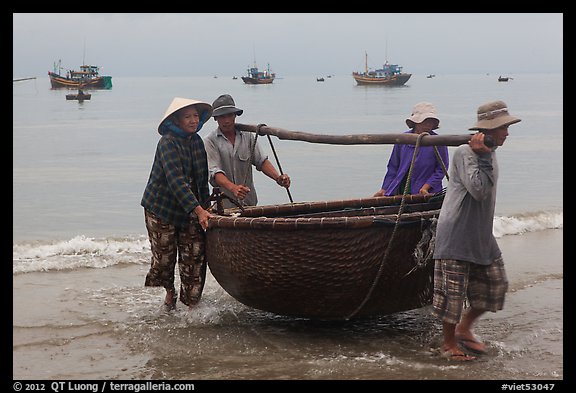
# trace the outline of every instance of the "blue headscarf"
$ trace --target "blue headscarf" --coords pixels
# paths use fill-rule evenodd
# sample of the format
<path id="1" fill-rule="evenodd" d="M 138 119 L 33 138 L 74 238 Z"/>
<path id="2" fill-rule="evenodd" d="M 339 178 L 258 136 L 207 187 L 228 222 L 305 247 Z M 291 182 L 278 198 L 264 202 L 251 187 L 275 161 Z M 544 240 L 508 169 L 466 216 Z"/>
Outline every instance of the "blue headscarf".
<path id="1" fill-rule="evenodd" d="M 184 131 L 169 118 L 167 118 L 160 126 L 158 132 L 163 135 L 170 131 L 182 137 L 186 137 L 190 135 L 190 134 Z M 202 111 L 199 116 L 199 123 L 195 132 L 199 132 L 204 124 L 209 118 L 208 111 Z"/>

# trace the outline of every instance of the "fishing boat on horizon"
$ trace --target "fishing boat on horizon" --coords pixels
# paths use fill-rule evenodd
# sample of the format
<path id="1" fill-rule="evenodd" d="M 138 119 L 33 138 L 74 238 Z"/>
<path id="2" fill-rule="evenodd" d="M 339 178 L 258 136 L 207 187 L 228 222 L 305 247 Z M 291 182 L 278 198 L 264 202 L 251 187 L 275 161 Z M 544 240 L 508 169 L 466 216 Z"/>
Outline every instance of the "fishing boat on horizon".
<path id="1" fill-rule="evenodd" d="M 62 88 L 77 89 L 81 87 L 87 89 L 112 89 L 112 76 L 101 76 L 99 73 L 100 67 L 92 65 L 81 65 L 78 70 L 67 70 L 65 75 L 62 74 L 61 60 L 54 63 L 54 70 L 48 72 L 52 88 Z"/>
<path id="2" fill-rule="evenodd" d="M 241 76 L 242 80 L 247 84 L 271 84 L 274 80 L 276 76 L 275 73 L 271 72 L 269 62 L 267 65 L 267 69 L 263 71 L 259 71 L 259 70 L 255 62 L 254 66 L 247 69 L 247 76 Z"/>
<path id="3" fill-rule="evenodd" d="M 391 64 L 386 60 L 382 68 L 374 70 L 368 70 L 368 56 L 366 52 L 365 57 L 365 70 L 362 72 L 353 72 L 352 75 L 358 85 L 373 85 L 396 86 L 404 85 L 410 78 L 412 74 L 402 72 L 403 67 L 396 64 Z"/>

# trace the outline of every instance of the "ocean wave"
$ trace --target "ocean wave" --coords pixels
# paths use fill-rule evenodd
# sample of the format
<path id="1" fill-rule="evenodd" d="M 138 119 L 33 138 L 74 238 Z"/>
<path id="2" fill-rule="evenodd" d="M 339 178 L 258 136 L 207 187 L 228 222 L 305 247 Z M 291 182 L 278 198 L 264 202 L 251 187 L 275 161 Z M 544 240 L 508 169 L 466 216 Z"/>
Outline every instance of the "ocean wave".
<path id="1" fill-rule="evenodd" d="M 497 216 L 494 218 L 493 231 L 494 236 L 497 238 L 507 235 L 520 235 L 527 232 L 534 232 L 549 229 L 563 229 L 563 211 L 540 211 L 536 212 L 531 212 L 517 215 L 507 216 Z"/>
<path id="2" fill-rule="evenodd" d="M 143 263 L 148 261 L 150 250 L 148 238 L 144 235 L 121 238 L 92 238 L 81 235 L 68 240 L 49 243 L 23 243 L 13 244 L 13 274 L 58 270 L 64 270 L 84 267 L 93 268 L 101 268 L 124 263 Z"/>
<path id="3" fill-rule="evenodd" d="M 150 245 L 146 235 L 108 238 L 92 238 L 81 235 L 64 241 L 46 242 L 26 242 L 13 244 L 13 274 L 64 270 L 82 268 L 104 268 L 120 264 L 149 264 L 150 252 Z M 557 211 L 551 212 L 542 211 L 518 215 L 495 217 L 493 230 L 495 237 L 499 238 L 503 236 L 514 235 L 551 229 L 563 229 L 563 211 Z"/>

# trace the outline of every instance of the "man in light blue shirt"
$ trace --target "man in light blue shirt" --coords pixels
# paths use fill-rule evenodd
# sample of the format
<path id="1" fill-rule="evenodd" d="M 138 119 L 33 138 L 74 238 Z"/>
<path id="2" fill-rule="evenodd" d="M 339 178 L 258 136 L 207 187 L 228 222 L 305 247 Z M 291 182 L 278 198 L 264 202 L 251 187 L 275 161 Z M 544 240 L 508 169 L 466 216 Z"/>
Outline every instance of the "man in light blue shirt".
<path id="1" fill-rule="evenodd" d="M 236 116 L 242 115 L 243 110 L 236 107 L 233 98 L 227 93 L 217 98 L 213 104 L 213 117 L 218 123 L 218 127 L 204 138 L 205 149 L 207 153 L 210 176 L 210 184 L 214 187 L 220 187 L 226 196 L 242 205 L 251 206 L 257 205 L 258 201 L 256 190 L 254 186 L 252 167 L 254 167 L 275 181 L 279 186 L 287 188 L 290 186 L 290 177 L 286 174 L 280 175 L 274 166 L 269 160 L 255 141 L 255 136 L 251 133 L 243 132 L 237 129 L 235 125 Z M 227 199 L 223 199 L 223 208 L 237 207 L 234 203 Z"/>

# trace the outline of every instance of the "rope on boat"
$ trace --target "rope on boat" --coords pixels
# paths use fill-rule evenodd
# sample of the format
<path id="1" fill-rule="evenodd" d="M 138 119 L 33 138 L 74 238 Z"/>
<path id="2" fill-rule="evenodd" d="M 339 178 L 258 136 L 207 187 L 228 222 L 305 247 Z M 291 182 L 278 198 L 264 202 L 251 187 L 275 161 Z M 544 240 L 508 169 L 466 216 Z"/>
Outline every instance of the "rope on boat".
<path id="1" fill-rule="evenodd" d="M 426 266 L 426 261 L 432 259 L 435 246 L 435 239 L 437 220 L 436 218 L 431 218 L 431 225 L 423 231 L 422 237 L 414 249 L 413 256 L 417 264 L 407 273 L 402 278 L 406 277 L 416 270 Z M 437 146 L 433 146 L 436 157 L 441 166 L 448 182 L 449 180 L 449 176 L 445 164 L 438 151 Z M 441 192 L 445 194 L 445 188 Z"/>
<path id="2" fill-rule="evenodd" d="M 435 246 L 435 238 L 437 221 L 436 217 L 431 219 L 431 224 L 428 228 L 424 229 L 422 236 L 415 248 L 413 254 L 414 259 L 416 262 L 415 266 L 407 273 L 402 278 L 406 277 L 416 270 L 425 267 L 427 261 L 432 259 Z M 438 151 L 437 146 L 433 146 L 436 157 L 441 166 L 448 181 L 449 181 L 449 176 L 444 162 Z M 445 194 L 445 188 L 440 192 Z"/>
<path id="3" fill-rule="evenodd" d="M 449 182 L 449 177 L 446 166 L 441 157 L 438 151 L 437 146 L 433 146 L 436 157 L 442 168 L 445 176 Z"/>
<path id="4" fill-rule="evenodd" d="M 370 298 L 378 283 L 384 269 L 383 268 L 388 258 L 390 249 L 396 234 L 398 226 L 399 226 L 400 218 L 404 210 L 406 197 L 408 194 L 408 187 L 406 186 L 404 189 L 394 228 L 391 235 L 379 268 L 370 288 L 365 297 L 358 307 L 344 319 L 348 320 L 354 317 L 364 306 Z M 415 148 L 408 173 L 406 183 L 406 185 L 410 184 L 413 169 L 418 150 L 419 150 L 421 140 L 424 135 L 430 135 L 424 131 L 423 133 L 419 134 L 415 144 Z"/>
<path id="5" fill-rule="evenodd" d="M 435 243 L 435 239 L 437 220 L 436 218 L 431 218 L 431 225 L 423 231 L 422 237 L 414 249 L 413 256 L 417 264 L 408 272 L 402 278 L 406 277 L 416 270 L 425 267 L 428 260 L 432 259 Z"/>

